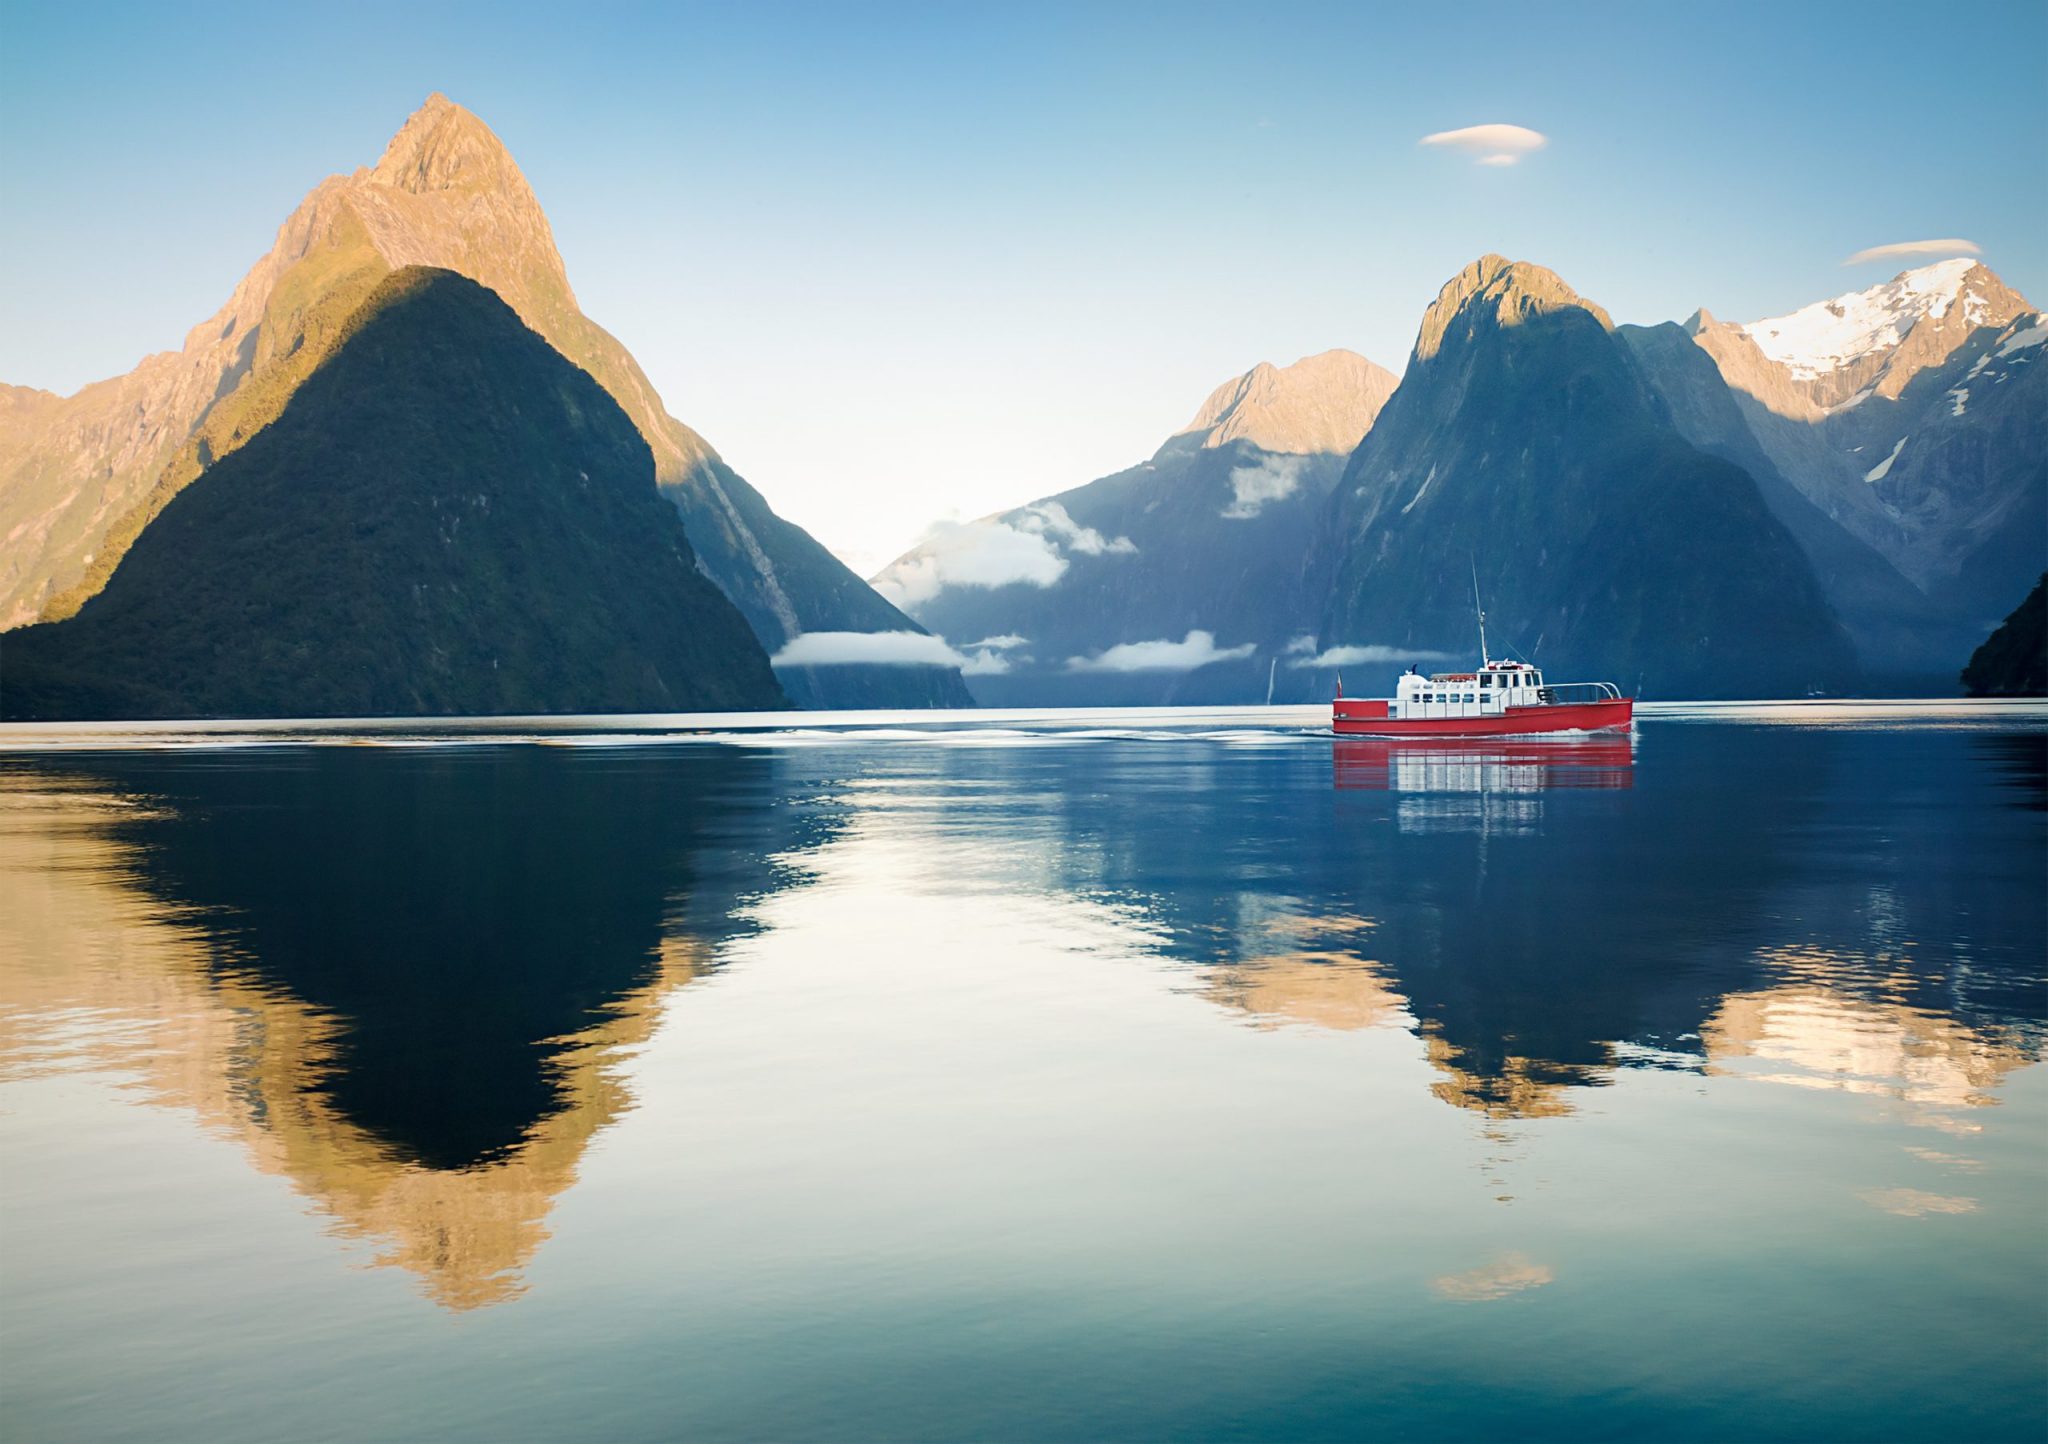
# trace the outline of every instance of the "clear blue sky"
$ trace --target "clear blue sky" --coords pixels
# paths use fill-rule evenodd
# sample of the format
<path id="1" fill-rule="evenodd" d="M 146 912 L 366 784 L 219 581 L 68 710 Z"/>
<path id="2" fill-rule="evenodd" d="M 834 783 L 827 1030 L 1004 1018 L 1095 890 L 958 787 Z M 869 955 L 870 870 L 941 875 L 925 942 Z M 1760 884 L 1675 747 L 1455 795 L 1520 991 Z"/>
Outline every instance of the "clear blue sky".
<path id="1" fill-rule="evenodd" d="M 1905 264 L 1842 267 L 1852 251 L 1927 237 L 1968 237 L 2011 285 L 2048 304 L 2048 5 L 1567 3 L 1506 5 L 480 5 L 35 5 L 6 0 L 0 22 L 0 379 L 68 391 L 168 347 L 219 305 L 304 193 L 325 175 L 370 163 L 413 107 L 437 88 L 477 112 L 503 137 L 547 208 L 584 310 L 630 345 L 675 413 L 703 432 L 781 508 L 867 572 L 910 543 L 929 520 L 1017 503 L 1143 459 L 1227 375 L 1342 344 L 1400 370 L 1424 304 L 1459 265 L 1490 249 L 1549 265 L 1624 322 L 1680 319 L 1698 306 L 1746 320 L 1881 280 Z M 1424 134 L 1484 123 L 1533 127 L 1549 144 L 1508 168 L 1417 142 Z"/>

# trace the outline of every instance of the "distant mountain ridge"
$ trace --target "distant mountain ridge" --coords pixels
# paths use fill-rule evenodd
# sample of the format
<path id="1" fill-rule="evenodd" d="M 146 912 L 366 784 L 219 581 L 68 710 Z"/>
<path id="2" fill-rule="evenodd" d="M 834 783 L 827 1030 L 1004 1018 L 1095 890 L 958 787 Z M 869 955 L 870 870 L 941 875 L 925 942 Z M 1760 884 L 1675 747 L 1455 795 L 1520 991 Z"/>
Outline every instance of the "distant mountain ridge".
<path id="1" fill-rule="evenodd" d="M 1191 422 L 1144 465 L 965 526 L 944 526 L 874 579 L 909 612 L 959 643 L 986 638 L 975 687 L 1005 704 L 1298 701 L 1325 693 L 1336 666 L 1386 669 L 1468 651 L 1475 569 L 1498 637 L 1579 672 L 1600 669 L 1666 696 L 1949 688 L 1958 662 L 2039 572 L 2048 531 L 2048 400 L 2041 392 L 2048 321 L 1979 261 L 1944 262 L 1776 319 L 1731 326 L 1702 310 L 1684 324 L 1624 327 L 1545 268 L 1488 255 L 1461 271 L 1426 310 L 1401 381 L 1341 351 L 1281 369 L 1262 365 L 1215 389 Z M 1322 395 L 1359 396 L 1375 417 L 1348 458 L 1334 448 L 1356 421 L 1317 426 Z"/>
<path id="2" fill-rule="evenodd" d="M 396 133 L 375 166 L 325 180 L 304 199 L 219 313 L 191 331 L 181 352 L 148 357 L 133 372 L 62 398 L 15 387 L 0 398 L 0 534 L 0 627 L 69 615 L 101 588 L 132 542 L 184 485 L 265 427 L 331 347 L 336 332 L 386 274 L 414 264 L 445 267 L 487 286 L 562 354 L 596 378 L 632 419 L 653 452 L 658 483 L 684 517 L 703 571 L 730 596 L 771 651 L 805 630 L 895 631 L 917 629 L 794 524 L 784 521 L 697 433 L 667 413 L 644 373 L 618 340 L 581 314 L 541 205 L 498 138 L 473 114 L 436 93 Z M 803 700 L 814 705 L 959 705 L 971 700 L 950 668 L 822 668 L 790 679 Z"/>
<path id="3" fill-rule="evenodd" d="M 1355 353 L 1336 349 L 1279 368 L 1264 362 L 1214 389 L 1189 422 L 1140 465 L 976 522 L 945 527 L 875 576 L 877 588 L 976 658 L 972 685 L 988 705 L 1127 705 L 1251 699 L 1264 695 L 1271 667 L 1258 648 L 1293 625 L 1303 610 L 1304 565 L 1319 515 L 1350 451 L 1371 426 L 1397 382 L 1391 373 Z"/>
<path id="4" fill-rule="evenodd" d="M 655 488 L 651 453 L 629 418 L 593 378 L 561 356 L 488 289 L 446 270 L 409 266 L 385 276 L 334 333 L 327 354 L 269 423 L 170 497 L 109 579 L 73 616 L 0 636 L 0 707 L 9 718 L 392 716 L 758 709 L 787 705 L 762 649 L 736 608 L 698 568 L 680 517 Z"/>

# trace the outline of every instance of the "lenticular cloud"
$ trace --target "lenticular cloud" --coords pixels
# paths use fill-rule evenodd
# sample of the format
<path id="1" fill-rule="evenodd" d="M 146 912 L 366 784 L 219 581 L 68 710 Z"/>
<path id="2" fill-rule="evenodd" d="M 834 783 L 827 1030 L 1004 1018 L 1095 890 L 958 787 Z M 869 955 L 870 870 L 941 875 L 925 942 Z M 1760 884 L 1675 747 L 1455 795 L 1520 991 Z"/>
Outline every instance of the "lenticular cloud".
<path id="1" fill-rule="evenodd" d="M 1542 133 L 1520 125 L 1492 123 L 1433 133 L 1421 138 L 1420 145 L 1452 148 L 1472 154 L 1477 164 L 1493 167 L 1504 167 L 1516 165 L 1522 156 L 1546 146 L 1548 138 Z"/>
<path id="2" fill-rule="evenodd" d="M 1964 255 L 1981 255 L 1981 247 L 1970 240 L 1959 238 L 1942 238 L 1885 244 L 1861 250 L 1845 258 L 1841 264 L 1846 267 L 1877 261 L 1885 261 L 1932 256 L 1950 257 Z"/>

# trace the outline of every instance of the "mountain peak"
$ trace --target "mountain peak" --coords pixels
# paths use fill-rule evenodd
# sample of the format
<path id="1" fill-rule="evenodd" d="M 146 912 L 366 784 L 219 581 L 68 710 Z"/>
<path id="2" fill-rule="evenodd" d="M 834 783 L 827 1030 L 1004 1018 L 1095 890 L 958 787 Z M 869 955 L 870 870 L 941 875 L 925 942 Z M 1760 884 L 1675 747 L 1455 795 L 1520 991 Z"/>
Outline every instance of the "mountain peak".
<path id="1" fill-rule="evenodd" d="M 531 190 L 502 142 L 477 116 L 437 91 L 430 95 L 395 134 L 368 178 L 373 182 L 418 194 L 461 188 L 506 190 L 531 199 Z"/>
<path id="2" fill-rule="evenodd" d="M 1814 303 L 1785 315 L 1754 321 L 1741 327 L 1768 358 L 1784 366 L 1796 380 L 1813 381 L 1851 370 L 1894 350 L 1923 323 L 1934 323 L 1934 329 L 1953 333 L 1956 344 L 1979 326 L 2001 326 L 2032 308 L 1983 263 L 1968 257 L 1958 257 L 1902 272 L 1888 282 Z M 1939 351 L 1944 356 L 1954 348 L 1950 344 Z"/>
<path id="3" fill-rule="evenodd" d="M 1299 454 L 1348 453 L 1365 434 L 1398 381 L 1390 372 L 1350 350 L 1332 349 L 1279 368 L 1265 362 L 1216 388 L 1177 438 L 1200 435 L 1203 449 L 1243 440 L 1270 452 Z"/>
<path id="4" fill-rule="evenodd" d="M 1605 310 L 1581 297 L 1554 272 L 1527 261 L 1512 261 L 1491 252 L 1475 260 L 1447 282 L 1424 315 L 1415 350 L 1415 359 L 1426 360 L 1437 354 L 1451 325 L 1460 315 L 1472 318 L 1489 314 L 1495 326 L 1516 326 L 1537 315 L 1572 309 L 1587 311 L 1608 331 L 1614 327 Z"/>

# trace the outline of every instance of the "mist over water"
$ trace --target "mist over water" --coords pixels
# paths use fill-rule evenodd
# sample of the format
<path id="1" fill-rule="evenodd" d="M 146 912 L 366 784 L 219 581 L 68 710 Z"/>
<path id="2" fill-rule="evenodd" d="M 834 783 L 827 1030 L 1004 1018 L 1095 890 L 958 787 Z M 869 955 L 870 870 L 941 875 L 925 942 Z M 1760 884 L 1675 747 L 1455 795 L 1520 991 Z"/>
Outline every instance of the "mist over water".
<path id="1" fill-rule="evenodd" d="M 2047 1405 L 2048 1074 L 2048 714 L 2029 706 L 1794 704 L 1647 709 L 1634 737 L 1423 745 L 1318 736 L 1316 709 L 884 718 L 640 719 L 11 729 L 0 737 L 0 1329 L 7 1434 L 36 1439 L 1364 1437 L 2037 1438 Z"/>

